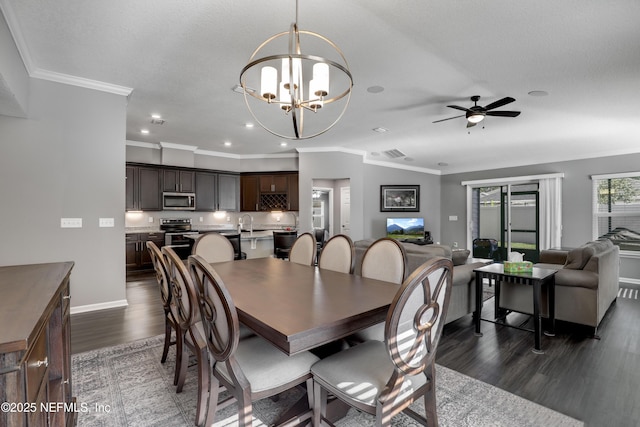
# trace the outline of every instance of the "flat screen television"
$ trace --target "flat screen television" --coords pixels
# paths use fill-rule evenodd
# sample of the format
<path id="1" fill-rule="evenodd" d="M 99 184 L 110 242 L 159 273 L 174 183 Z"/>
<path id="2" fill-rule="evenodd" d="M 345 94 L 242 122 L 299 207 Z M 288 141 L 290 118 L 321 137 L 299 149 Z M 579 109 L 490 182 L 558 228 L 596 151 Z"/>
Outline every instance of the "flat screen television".
<path id="1" fill-rule="evenodd" d="M 387 218 L 386 223 L 386 233 L 387 237 L 401 240 L 412 239 L 422 239 L 425 237 L 424 218 L 416 217 L 411 218 Z"/>

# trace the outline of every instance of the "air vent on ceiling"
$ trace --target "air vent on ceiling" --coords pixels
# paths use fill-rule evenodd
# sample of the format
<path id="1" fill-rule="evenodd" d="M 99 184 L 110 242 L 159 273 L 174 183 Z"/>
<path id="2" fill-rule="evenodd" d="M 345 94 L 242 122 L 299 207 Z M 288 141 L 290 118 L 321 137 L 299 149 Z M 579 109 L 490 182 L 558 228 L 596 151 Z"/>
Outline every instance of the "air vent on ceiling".
<path id="1" fill-rule="evenodd" d="M 397 149 L 393 149 L 382 152 L 388 157 L 394 159 L 407 156 L 404 153 Z"/>

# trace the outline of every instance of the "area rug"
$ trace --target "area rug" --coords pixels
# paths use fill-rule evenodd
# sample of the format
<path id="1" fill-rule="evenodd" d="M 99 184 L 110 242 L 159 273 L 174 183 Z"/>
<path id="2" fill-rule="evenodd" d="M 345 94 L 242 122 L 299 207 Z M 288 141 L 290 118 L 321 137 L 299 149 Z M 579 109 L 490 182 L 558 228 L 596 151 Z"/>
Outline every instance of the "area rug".
<path id="1" fill-rule="evenodd" d="M 72 359 L 73 391 L 80 408 L 78 426 L 140 427 L 151 426 L 190 427 L 194 425 L 197 384 L 196 366 L 190 366 L 183 393 L 177 394 L 173 385 L 175 350 L 171 349 L 166 364 L 160 364 L 163 337 L 159 336 L 126 344 L 73 355 Z M 470 426 L 476 427 L 583 426 L 581 422 L 492 386 L 438 365 L 437 370 L 437 402 L 440 425 L 453 427 Z M 271 398 L 254 403 L 254 426 L 267 426 L 277 419 L 282 410 L 292 405 L 301 395 L 302 391 L 294 390 L 283 394 L 275 403 Z M 374 426 L 373 417 L 351 409 L 336 425 L 340 427 Z M 236 425 L 236 405 L 232 404 L 217 414 L 215 427 L 228 427 Z M 416 426 L 415 420 L 400 414 L 393 421 L 392 426 Z M 423 413 L 421 403 L 415 403 L 416 410 Z"/>

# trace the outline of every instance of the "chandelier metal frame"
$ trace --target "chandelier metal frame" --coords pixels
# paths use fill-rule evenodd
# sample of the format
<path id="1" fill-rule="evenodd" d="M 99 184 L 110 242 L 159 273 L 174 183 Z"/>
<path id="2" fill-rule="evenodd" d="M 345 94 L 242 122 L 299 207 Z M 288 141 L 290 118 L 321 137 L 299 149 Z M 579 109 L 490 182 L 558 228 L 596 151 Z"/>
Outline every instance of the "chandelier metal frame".
<path id="1" fill-rule="evenodd" d="M 276 34 L 264 41 L 252 54 L 247 65 L 243 68 L 240 74 L 240 85 L 243 89 L 245 102 L 249 111 L 256 121 L 267 131 L 279 137 L 287 139 L 309 139 L 320 135 L 328 131 L 342 118 L 349 104 L 353 82 L 353 78 L 348 66 L 347 60 L 339 47 L 329 39 L 315 32 L 299 30 L 297 23 L 298 13 L 298 4 L 296 0 L 296 22 L 292 23 L 289 31 Z M 250 88 L 246 81 L 248 71 L 262 64 L 284 60 L 288 58 L 288 82 L 295 82 L 285 86 L 289 92 L 289 101 L 277 100 L 275 94 L 270 93 L 262 95 L 261 90 L 257 91 Z M 314 97 L 304 98 L 303 62 L 320 63 L 327 64 L 330 69 L 338 70 L 348 77 L 347 87 L 335 96 L 327 97 L 328 92 L 321 90 L 315 92 Z M 251 107 L 250 99 L 255 99 L 281 108 L 286 114 L 291 116 L 293 128 L 293 135 L 279 133 L 271 129 L 262 122 Z M 304 135 L 304 128 L 305 112 L 316 113 L 326 104 L 331 104 L 346 97 L 344 107 L 336 119 L 325 128 L 309 135 Z M 300 34 L 317 38 L 327 44 L 336 51 L 344 64 L 316 55 L 303 54 L 300 42 Z M 289 36 L 288 47 L 288 53 L 271 55 L 256 58 L 263 49 L 275 40 L 285 36 Z M 295 61 L 299 61 L 300 66 L 294 67 Z"/>

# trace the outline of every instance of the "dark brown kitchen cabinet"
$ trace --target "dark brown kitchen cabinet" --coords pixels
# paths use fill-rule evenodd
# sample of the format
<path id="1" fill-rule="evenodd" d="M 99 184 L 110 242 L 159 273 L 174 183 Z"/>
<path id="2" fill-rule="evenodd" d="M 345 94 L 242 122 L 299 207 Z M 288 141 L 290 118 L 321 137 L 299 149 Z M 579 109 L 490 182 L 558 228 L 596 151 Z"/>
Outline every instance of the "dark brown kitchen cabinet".
<path id="1" fill-rule="evenodd" d="M 270 173 L 264 174 L 253 173 L 241 175 L 241 211 L 262 211 L 285 210 L 299 210 L 298 181 L 298 173 Z"/>
<path id="2" fill-rule="evenodd" d="M 33 426 L 68 427 L 76 425 L 76 414 L 73 410 L 74 404 L 81 407 L 73 396 L 72 381 L 70 337 L 70 294 L 69 279 L 74 262 L 60 262 L 56 263 L 0 267 L 0 324 L 4 325 L 0 332 L 0 394 L 2 401 L 21 405 L 22 410 L 0 410 L 0 426 L 29 427 Z M 55 405 L 63 405 L 61 410 L 45 411 L 45 407 L 61 408 Z"/>
<path id="3" fill-rule="evenodd" d="M 191 170 L 179 169 L 163 169 L 163 191 L 168 192 L 188 192 L 192 193 L 195 192 L 195 172 Z"/>
<path id="4" fill-rule="evenodd" d="M 161 195 L 161 174 L 159 169 L 151 167 L 135 166 L 126 166 L 126 203 L 125 207 L 127 211 L 139 210 L 148 211 L 157 211 L 162 210 Z"/>
<path id="5" fill-rule="evenodd" d="M 288 206 L 287 210 L 294 211 L 299 211 L 299 174 L 287 174 L 288 183 L 287 194 Z"/>
<path id="6" fill-rule="evenodd" d="M 288 189 L 288 177 L 285 175 L 262 175 L 259 177 L 260 187 L 260 193 L 286 193 Z"/>
<path id="7" fill-rule="evenodd" d="M 259 211 L 259 198 L 260 192 L 259 175 L 242 175 L 240 178 L 241 187 L 240 191 L 241 195 L 241 211 Z"/>
<path id="8" fill-rule="evenodd" d="M 153 269 L 152 261 L 148 250 L 146 246 L 146 241 L 152 241 L 159 247 L 164 246 L 164 233 L 127 233 L 125 239 L 126 271 L 136 271 L 149 270 Z"/>

